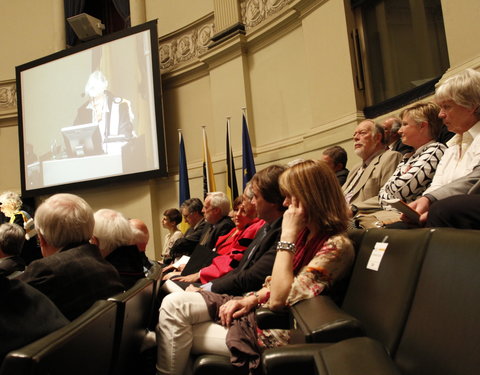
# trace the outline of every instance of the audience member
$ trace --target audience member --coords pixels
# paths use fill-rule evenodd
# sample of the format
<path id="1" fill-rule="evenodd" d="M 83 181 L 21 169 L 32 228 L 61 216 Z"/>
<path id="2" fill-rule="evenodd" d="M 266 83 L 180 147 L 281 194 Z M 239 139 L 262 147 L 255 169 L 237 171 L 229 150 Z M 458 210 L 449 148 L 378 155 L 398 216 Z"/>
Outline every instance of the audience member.
<path id="1" fill-rule="evenodd" d="M 25 270 L 25 261 L 19 256 L 25 240 L 25 232 L 19 225 L 12 223 L 5 223 L 0 225 L 0 276 L 8 276 L 16 272 Z"/>
<path id="2" fill-rule="evenodd" d="M 182 214 L 176 208 L 172 208 L 167 210 L 163 213 L 162 226 L 169 231 L 168 232 L 165 237 L 164 244 L 162 252 L 162 259 L 170 259 L 170 250 L 177 239 L 181 238 L 183 236 L 182 232 L 178 229 L 178 225 L 182 222 Z"/>
<path id="3" fill-rule="evenodd" d="M 249 183 L 246 188 L 242 197 L 238 197 L 234 202 L 234 221 L 236 226 L 227 234 L 218 238 L 217 243 L 214 249 L 215 257 L 197 271 L 193 270 L 194 273 L 187 273 L 186 271 L 191 272 L 189 263 L 183 272 L 181 277 L 175 278 L 175 282 L 185 287 L 190 283 L 195 283 L 200 282 L 203 284 L 222 276 L 226 274 L 237 267 L 246 249 L 253 240 L 257 232 L 266 222 L 257 218 L 255 207 L 251 202 L 253 194 Z M 173 283 L 171 281 L 166 283 Z"/>
<path id="4" fill-rule="evenodd" d="M 364 120 L 356 127 L 353 138 L 354 142 L 354 149 L 356 154 L 363 160 L 351 170 L 344 185 L 342 186 L 347 202 L 350 206 L 351 215 L 355 217 L 357 213 L 370 213 L 380 209 L 380 205 L 378 199 L 378 194 L 381 188 L 387 181 L 393 173 L 402 157 L 400 153 L 385 149 L 385 143 L 383 127 L 377 124 L 372 120 Z"/>
<path id="5" fill-rule="evenodd" d="M 199 198 L 191 198 L 182 203 L 180 210 L 186 222 L 190 226 L 182 238 L 179 238 L 170 249 L 171 259 L 163 263 L 168 264 L 175 260 L 179 259 L 183 255 L 190 255 L 193 251 L 195 247 L 199 242 L 203 232 L 207 224 L 203 216 L 203 205 Z"/>
<path id="6" fill-rule="evenodd" d="M 165 298 L 161 307 L 157 335 L 158 351 L 157 374 L 184 374 L 191 351 L 196 354 L 212 353 L 230 356 L 233 365 L 255 372 L 260 362 L 260 351 L 264 348 L 286 345 L 289 341 L 289 331 L 271 330 L 260 331 L 255 324 L 254 311 L 261 304 L 273 310 L 280 310 L 301 300 L 313 297 L 328 289 L 350 269 L 354 256 L 353 247 L 344 233 L 348 220 L 348 213 L 344 197 L 333 172 L 324 162 L 309 160 L 289 168 L 280 177 L 281 190 L 286 197 L 284 203 L 288 208 L 284 216 L 280 241 L 276 243 L 277 254 L 271 276 L 267 277 L 263 287 L 240 298 L 202 291 L 198 293 L 172 293 Z"/>
<path id="7" fill-rule="evenodd" d="M 21 196 L 14 192 L 8 191 L 0 194 L 0 210 L 5 218 L 5 222 L 14 223 L 27 230 L 26 240 L 21 250 L 20 256 L 22 257 L 27 265 L 32 261 L 42 257 L 41 252 L 37 244 L 36 238 L 32 238 L 37 234 L 31 222 L 32 218 L 29 212 L 25 208 Z"/>
<path id="8" fill-rule="evenodd" d="M 390 117 L 385 120 L 382 124 L 385 134 L 385 142 L 389 150 L 400 152 L 402 154 L 412 153 L 414 151 L 412 147 L 403 143 L 399 131 L 402 125 L 402 119 L 395 117 Z"/>
<path id="9" fill-rule="evenodd" d="M 397 199 L 408 203 L 419 197 L 430 184 L 435 173 L 438 164 L 446 148 L 444 144 L 435 141 L 438 137 L 440 130 L 443 125 L 441 120 L 438 116 L 440 109 L 435 103 L 429 102 L 427 103 L 418 103 L 406 108 L 400 115 L 403 122 L 399 132 L 405 145 L 411 146 L 414 151 L 413 154 L 406 154 L 391 177 L 380 190 L 378 198 L 384 211 L 378 211 L 371 215 L 356 217 L 362 227 L 381 226 L 400 220 L 400 213 L 392 208 L 386 200 Z"/>
<path id="10" fill-rule="evenodd" d="M 232 220 L 228 215 L 230 208 L 230 201 L 224 192 L 212 192 L 208 193 L 204 203 L 203 212 L 205 220 L 208 224 L 200 239 L 199 244 L 204 246 L 209 250 L 214 248 L 219 236 L 226 234 L 235 226 Z"/>
<path id="11" fill-rule="evenodd" d="M 84 312 L 97 300 L 108 298 L 124 290 L 123 285 L 115 268 L 103 258 L 97 246 L 89 243 L 93 234 L 94 224 L 94 218 L 92 209 L 84 199 L 72 194 L 55 194 L 44 201 L 37 209 L 35 219 L 40 245 L 44 258 L 32 262 L 19 278 L 42 292 L 50 298 L 67 318 L 72 320 Z"/>
<path id="12" fill-rule="evenodd" d="M 340 146 L 335 146 L 325 149 L 322 154 L 322 158 L 332 169 L 335 173 L 338 181 L 341 186 L 344 184 L 347 178 L 349 171 L 346 167 L 348 158 L 346 151 Z"/>
<path id="13" fill-rule="evenodd" d="M 202 289 L 212 291 L 218 293 L 225 293 L 233 295 L 240 295 L 246 292 L 260 288 L 266 276 L 271 273 L 276 252 L 275 248 L 275 244 L 279 239 L 284 208 L 283 203 L 284 197 L 281 192 L 279 186 L 279 176 L 286 168 L 278 165 L 272 165 L 255 174 L 251 181 L 253 196 L 252 203 L 255 207 L 256 213 L 258 218 L 264 220 L 266 223 L 257 233 L 254 240 L 245 251 L 243 256 L 238 266 L 233 270 L 223 276 L 213 280 L 201 286 Z"/>
<path id="14" fill-rule="evenodd" d="M 125 288 L 128 289 L 134 285 L 137 280 L 145 277 L 141 253 L 133 242 L 133 232 L 129 220 L 119 212 L 109 209 L 100 209 L 94 213 L 95 224 L 92 238 L 90 242 L 97 245 L 103 257 L 115 267 Z"/>
<path id="15" fill-rule="evenodd" d="M 214 249 L 216 242 L 220 236 L 227 234 L 234 227 L 234 223 L 228 215 L 230 208 L 230 203 L 228 198 L 224 192 L 212 192 L 207 194 L 202 212 L 207 223 L 197 245 L 193 251 L 190 260 L 197 259 L 201 256 L 206 254 L 205 249 L 209 253 Z M 175 267 L 173 265 L 164 268 L 164 273 L 169 272 L 162 278 L 165 280 L 178 275 L 179 275 L 185 265 L 185 263 L 174 272 L 170 272 L 169 271 Z"/>
<path id="16" fill-rule="evenodd" d="M 0 305 L 0 330 L 1 334 L 0 347 L 0 368 L 5 356 L 11 351 L 22 347 L 68 324 L 68 321 L 50 299 L 36 289 L 21 281 L 15 279 L 11 280 L 7 279 L 4 275 L 0 275 L 0 299 L 2 302 Z"/>
<path id="17" fill-rule="evenodd" d="M 145 272 L 149 270 L 152 267 L 153 263 L 146 255 L 146 249 L 149 239 L 149 232 L 148 228 L 145 223 L 141 220 L 137 218 L 134 218 L 129 220 L 133 235 L 132 244 L 136 245 L 139 251 L 141 256 L 144 269 Z"/>
<path id="18" fill-rule="evenodd" d="M 480 73 L 472 69 L 468 69 L 451 77 L 437 87 L 435 95 L 435 100 L 441 109 L 439 115 L 449 130 L 455 133 L 454 137 L 447 143 L 448 147 L 438 166 L 436 173 L 429 188 L 424 192 L 423 196 L 408 205 L 421 214 L 420 220 L 422 224 L 426 222 L 431 202 L 453 195 L 455 190 L 450 191 L 449 184 L 469 174 L 480 163 Z M 446 211 L 444 215 L 450 215 Z"/>

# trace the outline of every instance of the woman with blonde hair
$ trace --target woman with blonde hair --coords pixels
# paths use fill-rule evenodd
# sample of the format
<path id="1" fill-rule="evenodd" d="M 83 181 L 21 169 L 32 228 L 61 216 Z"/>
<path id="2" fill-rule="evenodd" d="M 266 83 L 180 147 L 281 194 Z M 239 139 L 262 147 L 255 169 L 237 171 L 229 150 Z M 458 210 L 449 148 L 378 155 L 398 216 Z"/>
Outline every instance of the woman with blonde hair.
<path id="1" fill-rule="evenodd" d="M 287 168 L 280 177 L 280 188 L 285 197 L 284 204 L 287 208 L 284 214 L 280 240 L 276 245 L 277 252 L 272 274 L 266 278 L 263 288 L 246 294 L 242 297 L 236 297 L 204 291 L 172 293 L 163 299 L 157 331 L 158 353 L 157 374 L 184 374 L 190 352 L 197 354 L 212 353 L 230 356 L 233 366 L 248 368 L 253 373 L 259 365 L 260 353 L 264 348 L 289 344 L 289 330 L 270 330 L 258 331 L 254 317 L 254 310 L 261 305 L 268 306 L 274 310 L 279 310 L 305 299 L 313 297 L 329 289 L 349 271 L 354 257 L 353 247 L 344 233 L 348 220 L 346 201 L 334 173 L 327 164 L 321 161 L 307 160 Z"/>
<path id="2" fill-rule="evenodd" d="M 439 117 L 440 107 L 436 104 L 432 102 L 414 104 L 404 109 L 400 114 L 402 121 L 402 125 L 399 131 L 403 143 L 414 148 L 413 154 L 407 155 L 399 164 L 395 172 L 381 189 L 379 193 L 379 199 L 381 204 L 384 209 L 390 209 L 386 200 L 397 198 L 407 203 L 414 201 L 417 197 L 421 196 L 431 183 L 437 167 L 446 149 L 445 145 L 437 141 L 438 137 L 443 126 L 443 122 Z"/>

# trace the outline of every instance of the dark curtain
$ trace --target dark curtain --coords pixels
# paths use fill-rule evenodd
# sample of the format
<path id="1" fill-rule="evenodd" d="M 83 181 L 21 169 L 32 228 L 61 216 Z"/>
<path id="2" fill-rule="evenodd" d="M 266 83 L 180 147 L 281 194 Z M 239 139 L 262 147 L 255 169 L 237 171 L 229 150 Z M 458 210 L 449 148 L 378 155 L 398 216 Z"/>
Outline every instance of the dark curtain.
<path id="1" fill-rule="evenodd" d="M 78 39 L 75 33 L 66 20 L 68 18 L 79 14 L 84 12 L 85 8 L 85 0 L 64 0 L 65 21 L 66 35 L 66 42 L 68 46 L 73 46 L 77 43 Z"/>
<path id="2" fill-rule="evenodd" d="M 130 26 L 130 7 L 129 0 L 112 0 L 113 4 L 114 4 L 115 8 L 124 21 L 126 26 Z"/>

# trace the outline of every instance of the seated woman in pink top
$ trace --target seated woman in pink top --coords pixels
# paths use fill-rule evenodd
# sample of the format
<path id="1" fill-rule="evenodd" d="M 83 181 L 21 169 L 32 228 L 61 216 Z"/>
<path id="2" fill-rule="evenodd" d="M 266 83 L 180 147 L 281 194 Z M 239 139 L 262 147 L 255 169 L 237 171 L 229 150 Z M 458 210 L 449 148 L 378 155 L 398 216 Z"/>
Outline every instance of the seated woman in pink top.
<path id="1" fill-rule="evenodd" d="M 206 283 L 223 275 L 235 268 L 239 264 L 244 252 L 254 238 L 257 232 L 266 222 L 257 218 L 255 208 L 250 201 L 252 196 L 251 189 L 247 186 L 242 197 L 235 200 L 233 208 L 234 210 L 234 220 L 236 227 L 232 231 L 225 235 L 218 238 L 215 249 L 214 249 L 218 255 L 213 259 L 211 264 L 192 274 L 179 277 L 173 280 L 190 283 L 202 282 L 200 283 Z"/>

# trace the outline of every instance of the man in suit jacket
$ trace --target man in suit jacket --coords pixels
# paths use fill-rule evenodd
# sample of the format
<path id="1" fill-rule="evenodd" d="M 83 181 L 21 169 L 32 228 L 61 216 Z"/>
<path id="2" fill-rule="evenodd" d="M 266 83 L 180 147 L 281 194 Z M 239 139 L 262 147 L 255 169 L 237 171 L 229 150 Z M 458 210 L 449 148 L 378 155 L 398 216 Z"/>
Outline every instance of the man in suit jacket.
<path id="1" fill-rule="evenodd" d="M 342 187 L 343 191 L 352 211 L 352 217 L 359 213 L 367 213 L 376 211 L 381 209 L 378 199 L 378 194 L 381 188 L 387 181 L 394 172 L 403 155 L 390 150 L 386 150 L 385 146 L 384 131 L 383 127 L 368 119 L 361 122 L 356 128 L 354 134 L 354 148 L 355 152 L 363 161 L 353 168 L 350 172 L 345 183 Z"/>
<path id="2" fill-rule="evenodd" d="M 179 238 L 173 245 L 170 251 L 171 260 L 164 261 L 168 265 L 171 261 L 184 255 L 190 255 L 199 241 L 207 225 L 203 215 L 203 204 L 199 198 L 192 198 L 183 202 L 180 208 L 180 210 L 185 220 L 190 226 L 182 238 Z"/>
<path id="3" fill-rule="evenodd" d="M 68 319 L 72 320 L 87 310 L 96 300 L 109 298 L 125 289 L 115 268 L 103 258 L 97 246 L 89 243 L 93 234 L 94 222 L 93 211 L 86 201 L 74 194 L 57 194 L 50 197 L 41 204 L 36 212 L 35 221 L 42 253 L 44 258 L 32 262 L 19 278 L 36 288 L 49 297 Z"/>
<path id="4" fill-rule="evenodd" d="M 92 238 L 90 242 L 98 246 L 100 252 L 105 259 L 116 268 L 124 285 L 125 289 L 129 289 L 140 279 L 145 277 L 142 254 L 133 243 L 133 233 L 131 225 L 128 219 L 120 212 L 110 209 L 104 209 L 96 210 L 94 214 L 95 224 Z"/>
<path id="5" fill-rule="evenodd" d="M 348 158 L 347 154 L 344 148 L 340 146 L 333 146 L 328 148 L 322 152 L 322 160 L 326 162 L 335 173 L 338 181 L 341 186 L 344 184 L 347 178 L 349 171 L 346 167 Z"/>
<path id="6" fill-rule="evenodd" d="M 224 293 L 232 295 L 238 295 L 261 288 L 266 276 L 270 275 L 271 273 L 276 253 L 275 247 L 280 237 L 281 227 L 284 210 L 283 203 L 284 198 L 279 189 L 278 180 L 285 168 L 277 165 L 273 165 L 257 173 L 252 179 L 251 184 L 254 196 L 252 202 L 255 206 L 258 218 L 265 220 L 266 224 L 257 233 L 256 237 L 246 250 L 239 264 L 236 268 L 225 275 L 202 286 L 203 289 L 218 293 Z"/>
<path id="7" fill-rule="evenodd" d="M 25 270 L 25 261 L 19 256 L 25 240 L 25 232 L 19 225 L 12 223 L 5 223 L 0 225 L 0 276 L 8 276 L 15 272 Z"/>
<path id="8" fill-rule="evenodd" d="M 385 120 L 382 125 L 384 129 L 385 133 L 385 143 L 391 151 L 396 151 L 402 153 L 400 154 L 405 154 L 410 153 L 414 151 L 413 147 L 403 144 L 400 138 L 399 130 L 402 125 L 402 120 L 396 117 L 392 117 Z"/>
<path id="9" fill-rule="evenodd" d="M 19 280 L 9 280 L 4 276 L 0 276 L 0 313 L 0 330 L 2 339 L 0 341 L 0 368 L 5 355 L 11 351 L 22 347 L 68 324 L 68 321 L 50 299 L 31 286 Z"/>
<path id="10" fill-rule="evenodd" d="M 230 203 L 228 198 L 224 192 L 212 192 L 207 194 L 202 212 L 203 212 L 205 220 L 208 224 L 204 230 L 200 239 L 199 244 L 204 246 L 209 250 L 213 250 L 219 237 L 226 234 L 232 230 L 235 226 L 232 220 L 228 215 L 230 208 Z"/>
<path id="11" fill-rule="evenodd" d="M 230 203 L 228 198 L 224 192 L 212 192 L 207 195 L 202 211 L 206 224 L 201 235 L 198 243 L 191 254 L 190 260 L 188 261 L 189 269 L 195 272 L 206 264 L 205 263 L 205 250 L 209 252 L 213 250 L 219 237 L 228 233 L 236 226 L 228 215 L 230 208 Z M 184 265 L 178 271 L 170 272 L 163 277 L 164 281 L 180 275 Z M 166 272 L 171 268 L 167 267 L 163 270 Z"/>

